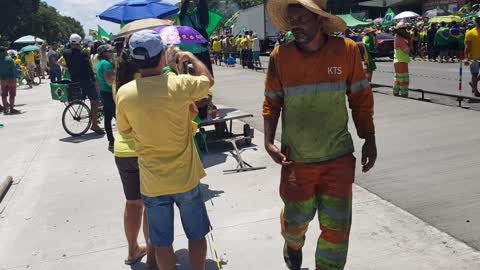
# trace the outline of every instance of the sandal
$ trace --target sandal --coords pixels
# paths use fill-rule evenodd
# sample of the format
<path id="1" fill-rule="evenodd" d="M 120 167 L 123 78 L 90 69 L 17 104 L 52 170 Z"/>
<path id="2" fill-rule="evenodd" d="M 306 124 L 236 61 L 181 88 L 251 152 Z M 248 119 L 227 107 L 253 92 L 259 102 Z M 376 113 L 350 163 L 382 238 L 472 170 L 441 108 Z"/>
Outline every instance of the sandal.
<path id="1" fill-rule="evenodd" d="M 138 262 L 145 256 L 146 256 L 147 252 L 146 248 L 142 247 L 141 246 L 137 254 L 137 255 L 132 258 L 128 258 L 123 262 L 127 265 L 132 265 Z"/>

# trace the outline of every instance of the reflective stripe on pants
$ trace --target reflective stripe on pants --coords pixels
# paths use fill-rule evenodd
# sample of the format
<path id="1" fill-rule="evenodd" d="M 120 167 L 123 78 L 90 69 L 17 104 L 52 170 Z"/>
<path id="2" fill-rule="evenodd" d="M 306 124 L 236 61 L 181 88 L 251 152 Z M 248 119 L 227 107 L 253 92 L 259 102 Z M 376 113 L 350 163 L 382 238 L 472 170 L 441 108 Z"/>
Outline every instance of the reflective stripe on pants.
<path id="1" fill-rule="evenodd" d="M 395 72 L 394 85 L 393 90 L 394 94 L 407 95 L 408 95 L 409 85 L 410 80 L 409 79 L 409 72 L 408 63 L 396 63 L 394 64 Z"/>
<path id="2" fill-rule="evenodd" d="M 297 250 L 303 248 L 308 227 L 317 212 L 320 226 L 322 232 L 317 243 L 315 259 L 317 270 L 342 270 L 346 264 L 352 211 L 352 185 L 354 181 L 355 167 L 355 158 L 350 155 L 328 163 L 320 165 L 301 164 L 297 163 L 282 168 L 282 176 L 280 188 L 280 193 L 285 206 L 281 215 L 282 235 L 290 248 Z"/>

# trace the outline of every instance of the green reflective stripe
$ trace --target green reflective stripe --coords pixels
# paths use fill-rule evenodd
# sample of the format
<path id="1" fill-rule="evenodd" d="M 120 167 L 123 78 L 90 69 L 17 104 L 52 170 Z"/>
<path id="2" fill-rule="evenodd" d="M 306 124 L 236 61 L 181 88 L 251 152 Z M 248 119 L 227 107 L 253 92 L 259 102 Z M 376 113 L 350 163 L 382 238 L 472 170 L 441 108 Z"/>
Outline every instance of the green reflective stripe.
<path id="1" fill-rule="evenodd" d="M 270 98 L 273 99 L 283 99 L 284 96 L 283 91 L 279 92 L 277 92 L 265 91 L 265 96 Z"/>
<path id="2" fill-rule="evenodd" d="M 324 207 L 325 207 L 337 209 L 351 209 L 352 203 L 352 199 L 350 198 L 338 198 L 326 195 L 321 195 L 320 198 L 320 202 L 323 208 Z"/>
<path id="3" fill-rule="evenodd" d="M 282 235 L 286 242 L 291 246 L 303 246 L 305 241 L 305 233 L 298 234 L 299 235 L 291 235 L 287 233 L 289 232 L 282 232 Z M 305 228 L 305 232 L 306 232 L 307 228 Z"/>
<path id="4" fill-rule="evenodd" d="M 319 220 L 320 224 L 330 230 L 337 231 L 347 231 L 350 226 L 350 219 L 341 219 L 337 220 L 332 218 L 326 214 L 320 212 L 319 215 Z"/>
<path id="5" fill-rule="evenodd" d="M 324 239 L 320 238 L 318 241 L 317 245 L 317 249 L 325 251 L 334 252 L 346 252 L 348 249 L 348 241 L 343 242 L 345 243 L 337 244 L 325 241 Z"/>
<path id="6" fill-rule="evenodd" d="M 284 199 L 284 205 L 285 203 L 283 214 L 284 219 L 290 224 L 295 225 L 301 225 L 309 222 L 314 219 L 317 208 L 317 201 L 315 197 L 309 200 L 305 201 L 298 202 L 294 202 Z"/>
<path id="7" fill-rule="evenodd" d="M 357 92 L 366 88 L 369 88 L 370 86 L 370 85 L 367 79 L 360 81 L 351 85 L 349 89 L 351 93 L 353 93 Z"/>
<path id="8" fill-rule="evenodd" d="M 348 87 L 347 83 L 345 82 L 335 82 L 331 83 L 320 83 L 316 84 L 306 85 L 291 87 L 286 88 L 284 92 L 286 97 L 293 96 L 305 95 L 309 95 L 316 94 L 324 92 L 329 92 L 346 91 Z"/>
<path id="9" fill-rule="evenodd" d="M 346 263 L 346 259 L 342 260 L 332 260 L 320 257 L 316 257 L 316 266 L 317 268 L 333 270 L 343 270 Z"/>

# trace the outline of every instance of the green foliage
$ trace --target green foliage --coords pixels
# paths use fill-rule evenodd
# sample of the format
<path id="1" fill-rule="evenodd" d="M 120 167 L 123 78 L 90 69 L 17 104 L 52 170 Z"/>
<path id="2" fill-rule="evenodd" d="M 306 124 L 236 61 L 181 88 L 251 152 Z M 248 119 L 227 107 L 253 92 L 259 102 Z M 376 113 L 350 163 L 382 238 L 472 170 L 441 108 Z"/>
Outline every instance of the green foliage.
<path id="1" fill-rule="evenodd" d="M 39 0 L 0 0 L 0 10 L 2 10 L 2 16 L 0 16 L 0 34 L 2 38 L 11 42 L 25 35 L 32 35 L 37 36 L 50 42 L 67 42 L 71 33 L 76 33 L 85 36 L 82 25 L 73 18 L 60 15 L 56 9 Z"/>

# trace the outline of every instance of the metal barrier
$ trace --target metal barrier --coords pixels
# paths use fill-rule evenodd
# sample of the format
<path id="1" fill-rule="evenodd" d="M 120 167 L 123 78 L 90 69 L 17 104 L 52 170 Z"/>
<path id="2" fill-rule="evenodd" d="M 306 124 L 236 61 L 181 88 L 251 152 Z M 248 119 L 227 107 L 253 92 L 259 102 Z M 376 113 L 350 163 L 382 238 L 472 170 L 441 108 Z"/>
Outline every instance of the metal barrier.
<path id="1" fill-rule="evenodd" d="M 474 100 L 480 103 L 480 98 L 476 97 L 471 97 L 460 95 L 451 94 L 445 93 L 441 93 L 433 91 L 426 90 L 420 89 L 408 89 L 410 90 L 408 91 L 421 93 L 422 97 L 418 100 L 427 101 L 429 100 L 425 98 L 425 94 L 437 95 L 442 96 L 456 98 L 458 102 L 458 107 L 463 107 L 461 103 L 465 100 Z M 386 85 L 371 83 L 372 88 L 379 87 L 383 87 L 389 88 L 393 87 L 390 85 Z"/>

